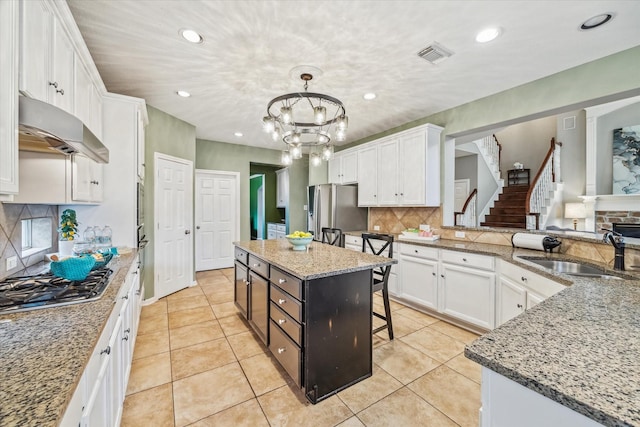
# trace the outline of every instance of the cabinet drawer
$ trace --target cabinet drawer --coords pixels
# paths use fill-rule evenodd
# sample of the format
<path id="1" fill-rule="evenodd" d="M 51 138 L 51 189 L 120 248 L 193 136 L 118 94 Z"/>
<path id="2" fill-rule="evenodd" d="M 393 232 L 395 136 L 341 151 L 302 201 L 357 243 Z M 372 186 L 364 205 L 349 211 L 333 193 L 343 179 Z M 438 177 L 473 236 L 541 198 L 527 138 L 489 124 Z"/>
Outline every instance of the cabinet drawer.
<path id="1" fill-rule="evenodd" d="M 400 253 L 404 255 L 408 255 L 420 258 L 430 259 L 434 260 L 438 260 L 439 251 L 438 249 L 409 244 L 403 243 L 400 247 Z"/>
<path id="2" fill-rule="evenodd" d="M 235 247 L 235 259 L 241 263 L 245 265 L 247 265 L 247 263 L 248 253 L 242 249 Z"/>
<path id="3" fill-rule="evenodd" d="M 268 231 L 274 231 L 274 233 L 277 229 L 277 224 L 273 223 L 268 223 L 267 226 Z"/>
<path id="4" fill-rule="evenodd" d="M 442 261 L 445 262 L 460 265 L 492 271 L 495 271 L 495 262 L 494 257 L 469 253 L 444 250 L 442 252 Z"/>
<path id="5" fill-rule="evenodd" d="M 275 285 L 271 285 L 270 299 L 276 305 L 283 310 L 288 314 L 295 320 L 300 323 L 302 323 L 302 304 L 297 300 L 284 292 Z"/>
<path id="6" fill-rule="evenodd" d="M 257 272 L 265 278 L 269 278 L 269 264 L 266 262 L 252 255 L 248 255 L 248 267 L 253 271 Z"/>
<path id="7" fill-rule="evenodd" d="M 297 278 L 290 275 L 275 267 L 272 267 L 271 272 L 271 282 L 275 284 L 280 288 L 285 291 L 299 300 L 302 300 L 302 282 Z"/>
<path id="8" fill-rule="evenodd" d="M 302 326 L 297 322 L 290 316 L 276 305 L 273 301 L 271 302 L 270 317 L 273 321 L 288 334 L 290 338 L 294 341 L 300 346 L 302 345 Z"/>
<path id="9" fill-rule="evenodd" d="M 277 224 L 276 227 L 277 232 L 284 233 L 286 233 L 286 225 L 284 224 Z"/>
<path id="10" fill-rule="evenodd" d="M 272 321 L 270 323 L 270 341 L 269 348 L 271 352 L 282 366 L 288 373 L 294 381 L 300 388 L 301 384 L 301 359 L 302 353 L 300 348 Z"/>
<path id="11" fill-rule="evenodd" d="M 362 245 L 362 239 L 360 236 L 346 235 L 344 237 L 345 246 L 346 245 L 358 246 L 361 251 Z"/>

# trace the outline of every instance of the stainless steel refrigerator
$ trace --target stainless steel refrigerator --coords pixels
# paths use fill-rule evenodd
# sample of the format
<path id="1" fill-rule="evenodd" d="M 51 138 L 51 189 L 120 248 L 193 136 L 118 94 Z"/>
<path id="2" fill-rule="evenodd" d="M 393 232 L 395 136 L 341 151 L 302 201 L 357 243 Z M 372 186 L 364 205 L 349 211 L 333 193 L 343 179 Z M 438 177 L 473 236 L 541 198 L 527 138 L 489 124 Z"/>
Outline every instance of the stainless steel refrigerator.
<path id="1" fill-rule="evenodd" d="M 367 230 L 368 212 L 368 208 L 362 208 L 357 206 L 357 185 L 322 184 L 307 187 L 308 221 L 308 230 L 314 234 L 314 240 L 322 241 L 322 235 L 321 231 L 322 227 L 339 228 L 344 232 L 351 231 L 363 231 Z"/>

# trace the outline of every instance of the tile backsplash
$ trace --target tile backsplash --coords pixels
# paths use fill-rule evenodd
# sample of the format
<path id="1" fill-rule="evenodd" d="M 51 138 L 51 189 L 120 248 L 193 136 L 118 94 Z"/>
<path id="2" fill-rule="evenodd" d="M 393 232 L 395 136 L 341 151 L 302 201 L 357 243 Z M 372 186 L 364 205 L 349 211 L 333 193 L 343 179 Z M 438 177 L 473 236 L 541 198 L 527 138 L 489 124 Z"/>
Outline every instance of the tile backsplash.
<path id="1" fill-rule="evenodd" d="M 58 206 L 25 204 L 12 204 L 0 203 L 0 278 L 3 278 L 27 267 L 43 261 L 45 253 L 54 252 L 57 248 L 58 235 L 56 230 L 58 219 Z M 32 219 L 35 218 L 50 218 L 51 222 L 52 234 L 51 239 L 53 247 L 22 258 L 21 256 L 22 248 L 22 230 L 21 221 L 25 219 Z M 18 259 L 17 267 L 7 271 L 7 259 L 15 255 Z"/>

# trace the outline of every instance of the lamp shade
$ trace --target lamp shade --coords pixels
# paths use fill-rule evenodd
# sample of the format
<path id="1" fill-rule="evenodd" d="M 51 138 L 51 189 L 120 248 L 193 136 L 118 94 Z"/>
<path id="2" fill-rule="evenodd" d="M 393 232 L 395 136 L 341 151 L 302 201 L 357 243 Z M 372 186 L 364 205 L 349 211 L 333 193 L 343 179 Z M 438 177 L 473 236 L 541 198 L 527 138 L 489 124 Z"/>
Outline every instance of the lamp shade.
<path id="1" fill-rule="evenodd" d="M 565 213 L 564 217 L 568 219 L 579 219 L 586 218 L 586 211 L 584 203 L 565 203 Z"/>

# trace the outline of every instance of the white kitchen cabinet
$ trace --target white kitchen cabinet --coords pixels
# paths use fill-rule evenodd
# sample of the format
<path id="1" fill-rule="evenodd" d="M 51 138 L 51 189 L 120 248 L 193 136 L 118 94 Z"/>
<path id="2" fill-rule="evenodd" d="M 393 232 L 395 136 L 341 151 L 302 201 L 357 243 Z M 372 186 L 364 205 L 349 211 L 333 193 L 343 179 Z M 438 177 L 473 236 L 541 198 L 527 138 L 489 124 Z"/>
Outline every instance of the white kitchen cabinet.
<path id="1" fill-rule="evenodd" d="M 276 207 L 281 208 L 288 208 L 289 200 L 289 172 L 288 168 L 284 168 L 276 171 L 277 181 L 277 200 Z"/>
<path id="2" fill-rule="evenodd" d="M 96 162 L 80 154 L 76 154 L 71 157 L 72 169 L 72 202 L 87 202 L 98 203 L 103 201 L 103 165 Z"/>
<path id="3" fill-rule="evenodd" d="M 362 252 L 362 238 L 359 236 L 350 235 L 346 234 L 348 235 L 344 235 L 345 248 L 350 249 L 357 252 Z"/>
<path id="4" fill-rule="evenodd" d="M 401 277 L 400 296 L 408 301 L 433 310 L 438 310 L 438 285 L 439 253 L 438 249 L 433 248 L 429 248 L 403 243 L 400 251 L 399 262 L 401 266 Z"/>
<path id="5" fill-rule="evenodd" d="M 358 182 L 358 151 L 353 151 L 339 152 L 334 154 L 333 157 L 329 160 L 328 169 L 328 175 L 329 183 L 342 184 L 352 184 Z"/>
<path id="6" fill-rule="evenodd" d="M 277 224 L 276 229 L 276 238 L 280 239 L 285 238 L 286 234 L 286 225 L 284 224 Z"/>
<path id="7" fill-rule="evenodd" d="M 285 238 L 286 234 L 286 226 L 285 224 L 273 223 L 267 223 L 267 239 L 274 239 Z"/>
<path id="8" fill-rule="evenodd" d="M 357 164 L 358 169 L 357 173 L 358 179 L 358 206 L 377 206 L 377 193 L 378 189 L 377 180 L 377 145 L 374 144 L 360 149 L 357 153 L 358 157 Z"/>
<path id="9" fill-rule="evenodd" d="M 10 201 L 19 188 L 18 137 L 17 133 L 18 121 L 18 46 L 19 30 L 18 25 L 19 10 L 17 1 L 1 1 L 0 6 L 0 76 L 0 135 L 0 201 Z"/>
<path id="10" fill-rule="evenodd" d="M 493 329 L 495 322 L 495 287 L 494 258 L 488 256 L 443 250 L 442 252 L 440 296 L 440 307 L 442 312 L 477 326 L 488 329 Z"/>
<path id="11" fill-rule="evenodd" d="M 137 132 L 136 137 L 137 159 L 137 174 L 139 182 L 144 183 L 145 175 L 145 128 L 146 124 L 145 119 L 145 114 L 139 109 L 136 114 L 137 116 Z"/>
<path id="12" fill-rule="evenodd" d="M 500 276 L 498 287 L 496 318 L 496 326 L 499 326 L 509 320 L 541 302 L 545 299 L 564 289 L 563 285 L 520 267 L 505 261 L 500 260 L 499 266 Z"/>
<path id="13" fill-rule="evenodd" d="M 63 25 L 54 15 L 47 2 L 35 1 L 22 1 L 21 16 L 21 30 L 20 71 L 20 90 L 29 96 L 55 105 L 74 115 L 74 69 L 75 53 L 73 44 Z"/>
<path id="14" fill-rule="evenodd" d="M 86 67 L 80 60 L 75 62 L 75 114 L 94 134 L 98 139 L 102 140 L 102 98 L 92 79 Z"/>

